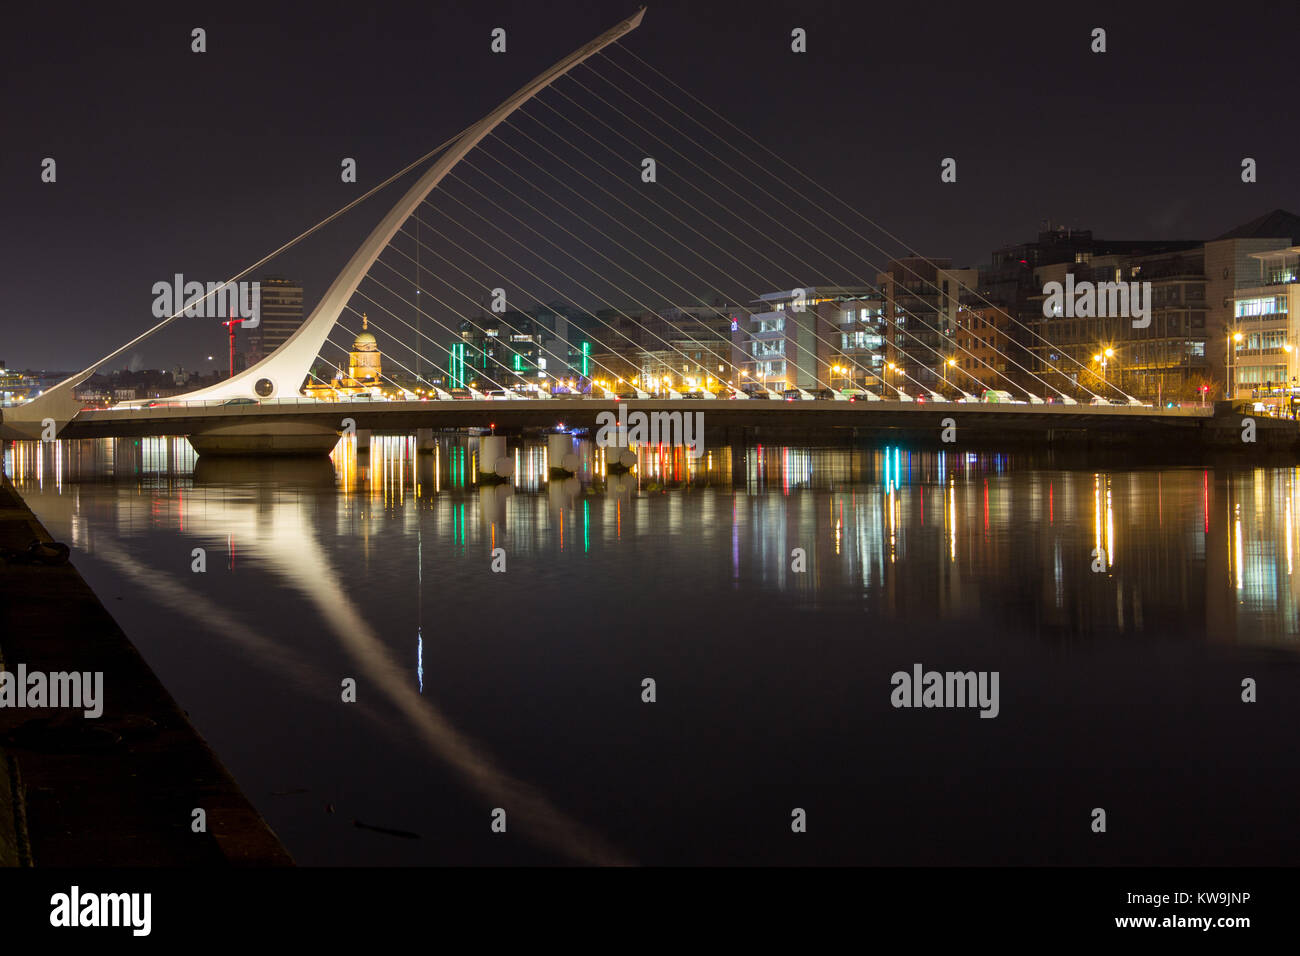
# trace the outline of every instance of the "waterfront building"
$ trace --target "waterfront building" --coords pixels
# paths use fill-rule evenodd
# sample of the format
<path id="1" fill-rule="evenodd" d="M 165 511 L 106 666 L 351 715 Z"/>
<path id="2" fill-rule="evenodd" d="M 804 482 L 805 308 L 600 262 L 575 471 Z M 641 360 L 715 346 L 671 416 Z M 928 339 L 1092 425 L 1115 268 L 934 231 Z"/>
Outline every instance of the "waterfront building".
<path id="1" fill-rule="evenodd" d="M 760 294 L 752 312 L 737 316 L 731 325 L 732 361 L 740 370 L 741 381 L 735 384 L 743 388 L 766 388 L 771 390 L 858 387 L 879 385 L 884 367 L 884 301 L 878 289 L 870 286 L 818 286 Z"/>
<path id="2" fill-rule="evenodd" d="M 885 372 L 891 376 L 889 383 L 910 392 L 922 389 L 938 391 L 944 380 L 943 368 L 954 354 L 962 289 L 976 287 L 979 273 L 974 269 L 953 269 L 949 259 L 932 259 L 916 256 L 892 260 L 877 277 L 886 320 L 885 343 Z"/>
<path id="3" fill-rule="evenodd" d="M 1289 412 L 1300 389 L 1300 330 L 1296 327 L 1300 313 L 1300 245 L 1250 253 L 1258 268 L 1256 284 L 1243 283 L 1234 293 L 1232 318 L 1227 337 L 1228 369 L 1234 397 L 1249 397 Z"/>
<path id="4" fill-rule="evenodd" d="M 346 374 L 340 367 L 328 382 L 314 381 L 304 386 L 303 391 L 307 396 L 328 400 L 338 400 L 348 396 L 364 393 L 379 394 L 382 388 L 382 355 L 375 336 L 368 331 L 368 317 L 363 313 L 362 331 L 356 336 L 350 351 Z"/>

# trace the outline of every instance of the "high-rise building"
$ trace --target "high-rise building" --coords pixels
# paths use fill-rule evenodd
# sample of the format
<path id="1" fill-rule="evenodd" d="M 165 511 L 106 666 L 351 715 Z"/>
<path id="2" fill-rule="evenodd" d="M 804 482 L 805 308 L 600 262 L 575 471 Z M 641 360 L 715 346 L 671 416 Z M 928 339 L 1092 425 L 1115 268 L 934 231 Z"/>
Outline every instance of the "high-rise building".
<path id="1" fill-rule="evenodd" d="M 301 285 L 291 280 L 276 276 L 268 276 L 260 279 L 260 324 L 249 332 L 247 352 L 247 363 L 251 365 L 259 362 L 281 345 L 296 331 L 303 321 L 303 290 Z"/>

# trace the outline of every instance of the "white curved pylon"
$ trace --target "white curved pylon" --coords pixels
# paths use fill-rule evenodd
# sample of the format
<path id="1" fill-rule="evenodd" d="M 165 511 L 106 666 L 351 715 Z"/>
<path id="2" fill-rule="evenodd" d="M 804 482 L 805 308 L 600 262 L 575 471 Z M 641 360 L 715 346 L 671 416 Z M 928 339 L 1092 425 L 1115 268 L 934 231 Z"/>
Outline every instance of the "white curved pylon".
<path id="1" fill-rule="evenodd" d="M 331 329 L 361 281 L 403 223 L 446 174 L 463 157 L 508 116 L 566 72 L 639 26 L 645 11 L 645 7 L 545 71 L 469 129 L 425 172 L 366 239 L 301 326 L 273 353 L 246 370 L 214 386 L 176 396 L 172 400 L 218 400 L 245 397 L 259 399 L 297 396 Z"/>

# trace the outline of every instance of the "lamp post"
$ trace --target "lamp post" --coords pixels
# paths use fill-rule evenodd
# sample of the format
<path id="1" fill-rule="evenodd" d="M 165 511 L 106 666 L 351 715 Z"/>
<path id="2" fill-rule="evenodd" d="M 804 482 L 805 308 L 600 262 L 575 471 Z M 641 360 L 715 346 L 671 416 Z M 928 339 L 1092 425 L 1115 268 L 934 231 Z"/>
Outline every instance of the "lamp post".
<path id="1" fill-rule="evenodd" d="M 1227 394 L 1228 400 L 1233 400 L 1235 396 L 1236 385 L 1235 378 L 1235 354 L 1244 337 L 1240 331 L 1234 331 L 1230 336 L 1228 345 L 1227 368 L 1228 375 Z"/>
<path id="2" fill-rule="evenodd" d="M 1099 362 L 1101 369 L 1101 375 L 1103 386 L 1107 384 L 1107 379 L 1106 372 L 1108 360 L 1115 355 L 1115 351 L 1112 347 L 1107 347 L 1093 357 L 1094 362 Z"/>
<path id="3" fill-rule="evenodd" d="M 943 386 L 946 393 L 947 390 L 947 368 L 956 366 L 956 361 L 955 357 L 948 357 L 943 367 Z"/>

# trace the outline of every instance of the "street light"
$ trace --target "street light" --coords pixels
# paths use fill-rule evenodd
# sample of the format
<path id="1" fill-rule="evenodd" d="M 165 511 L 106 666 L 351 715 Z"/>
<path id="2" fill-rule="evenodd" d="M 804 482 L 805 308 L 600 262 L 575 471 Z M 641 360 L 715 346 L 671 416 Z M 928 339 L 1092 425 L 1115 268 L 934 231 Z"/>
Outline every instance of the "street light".
<path id="1" fill-rule="evenodd" d="M 1231 334 L 1230 339 L 1231 344 L 1228 349 L 1227 364 L 1228 377 L 1227 396 L 1229 400 L 1234 399 L 1236 387 L 1235 376 L 1235 357 L 1237 349 L 1245 337 L 1239 330 Z"/>
<path id="2" fill-rule="evenodd" d="M 955 357 L 948 357 L 942 369 L 944 390 L 946 390 L 947 382 L 946 376 L 948 367 L 956 367 L 956 361 Z"/>
<path id="3" fill-rule="evenodd" d="M 1109 359 L 1115 356 L 1115 350 L 1111 347 L 1106 347 L 1100 353 L 1093 355 L 1093 361 L 1099 363 L 1101 367 L 1101 378 L 1104 386 L 1106 383 L 1106 370 Z"/>

